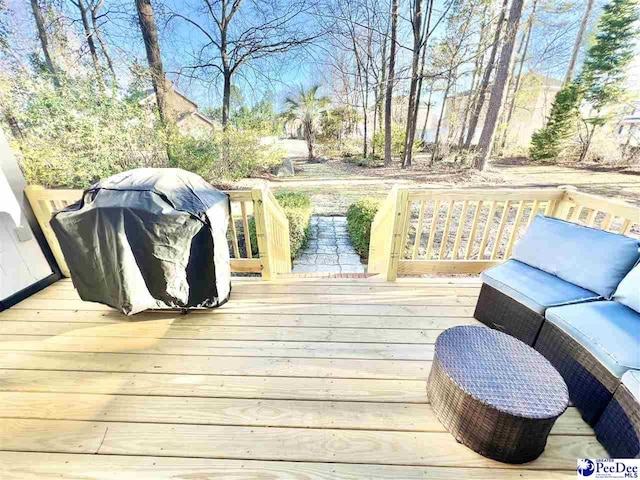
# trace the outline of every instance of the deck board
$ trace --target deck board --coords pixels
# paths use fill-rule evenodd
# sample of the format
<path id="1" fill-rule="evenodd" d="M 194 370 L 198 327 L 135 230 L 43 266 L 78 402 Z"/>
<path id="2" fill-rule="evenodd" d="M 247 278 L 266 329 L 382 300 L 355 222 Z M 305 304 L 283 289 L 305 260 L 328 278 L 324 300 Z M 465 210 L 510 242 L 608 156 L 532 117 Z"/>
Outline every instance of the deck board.
<path id="1" fill-rule="evenodd" d="M 305 480 L 350 479 L 493 479 L 574 478 L 576 458 L 607 456 L 573 406 L 554 425 L 545 453 L 538 460 L 522 466 L 502 464 L 482 457 L 455 442 L 436 419 L 426 397 L 426 380 L 431 366 L 434 340 L 443 329 L 460 324 L 478 324 L 471 316 L 480 285 L 477 279 L 402 279 L 394 285 L 375 279 L 282 278 L 269 282 L 244 278 L 235 282 L 232 302 L 217 310 L 182 315 L 171 312 L 152 312 L 128 318 L 97 304 L 80 301 L 69 280 L 58 282 L 0 315 L 0 461 L 3 479 L 64 478 L 82 473 L 82 478 L 170 478 L 182 475 L 194 479 L 228 476 L 241 479 L 286 478 Z"/>

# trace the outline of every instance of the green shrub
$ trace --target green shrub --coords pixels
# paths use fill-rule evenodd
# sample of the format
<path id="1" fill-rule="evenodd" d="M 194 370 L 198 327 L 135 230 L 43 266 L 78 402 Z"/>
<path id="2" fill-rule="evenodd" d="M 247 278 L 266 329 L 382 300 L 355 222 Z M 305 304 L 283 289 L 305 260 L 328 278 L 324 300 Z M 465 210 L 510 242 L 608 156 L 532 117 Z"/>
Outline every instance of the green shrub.
<path id="1" fill-rule="evenodd" d="M 382 201 L 372 198 L 363 198 L 352 204 L 347 211 L 347 229 L 352 244 L 361 257 L 368 258 L 371 230 L 371 225 Z"/>
<path id="2" fill-rule="evenodd" d="M 234 180 L 253 175 L 281 162 L 285 153 L 268 145 L 261 145 L 259 136 L 257 131 L 247 130 L 238 130 L 230 128 L 225 132 L 216 132 L 210 136 L 194 137 L 177 133 L 171 136 L 171 147 L 172 157 L 169 165 L 197 173 L 209 182 L 216 183 L 223 179 L 229 179 Z M 224 156 L 224 148 L 229 150 Z"/>
<path id="3" fill-rule="evenodd" d="M 399 156 L 403 154 L 404 150 L 406 134 L 405 136 L 405 128 L 399 125 L 392 125 L 391 146 L 391 152 L 393 156 Z M 376 156 L 383 158 L 384 156 L 385 134 L 383 129 L 380 130 L 373 135 L 373 144 L 375 148 Z M 421 141 L 415 139 L 413 148 L 415 152 L 419 150 Z"/>
<path id="4" fill-rule="evenodd" d="M 311 200 L 308 194 L 299 192 L 281 192 L 274 195 L 282 207 L 289 222 L 289 227 L 290 249 L 292 258 L 295 258 L 298 253 L 306 244 L 310 229 L 310 220 L 312 209 Z M 255 219 L 251 217 L 249 223 L 249 228 L 253 250 L 255 255 L 257 255 L 257 239 L 255 225 Z"/>
<path id="5" fill-rule="evenodd" d="M 347 162 L 361 167 L 370 168 L 376 168 L 383 167 L 384 163 L 382 158 L 377 156 L 371 156 L 366 158 L 360 157 L 347 157 L 346 160 Z"/>
<path id="6" fill-rule="evenodd" d="M 166 166 L 166 151 L 163 145 L 162 132 L 149 121 L 149 115 L 138 103 L 97 94 L 90 85 L 81 81 L 67 81 L 58 90 L 49 85 L 35 84 L 33 92 L 20 103 L 21 109 L 16 109 L 16 118 L 21 126 L 21 136 L 13 140 L 15 151 L 19 152 L 20 162 L 28 183 L 51 187 L 85 188 L 99 180 L 122 171 L 138 167 Z"/>

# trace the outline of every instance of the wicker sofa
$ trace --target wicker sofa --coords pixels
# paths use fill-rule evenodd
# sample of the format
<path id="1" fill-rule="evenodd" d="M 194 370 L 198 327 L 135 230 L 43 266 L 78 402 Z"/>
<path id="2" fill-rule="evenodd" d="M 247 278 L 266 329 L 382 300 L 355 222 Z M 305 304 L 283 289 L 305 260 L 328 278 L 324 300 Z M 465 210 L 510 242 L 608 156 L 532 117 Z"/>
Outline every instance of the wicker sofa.
<path id="1" fill-rule="evenodd" d="M 635 266 L 638 262 L 639 240 L 550 218 L 538 216 L 514 249 L 514 258 L 482 273 L 483 285 L 474 317 L 486 324 L 510 334 L 535 347 L 555 366 L 567 383 L 571 400 L 588 423 L 594 427 L 609 406 L 624 374 L 631 370 L 640 370 L 640 265 Z"/>

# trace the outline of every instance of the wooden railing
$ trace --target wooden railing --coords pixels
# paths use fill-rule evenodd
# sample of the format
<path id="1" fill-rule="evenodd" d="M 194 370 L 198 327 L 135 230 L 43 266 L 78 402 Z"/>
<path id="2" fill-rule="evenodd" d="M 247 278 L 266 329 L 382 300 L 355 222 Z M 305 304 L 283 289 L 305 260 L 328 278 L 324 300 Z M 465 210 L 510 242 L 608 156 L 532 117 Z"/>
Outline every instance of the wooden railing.
<path id="1" fill-rule="evenodd" d="M 289 227 L 287 218 L 275 198 L 267 188 L 241 191 L 226 191 L 231 200 L 231 213 L 228 237 L 231 256 L 231 272 L 251 272 L 260 273 L 264 279 L 271 279 L 274 274 L 291 272 L 291 262 L 289 242 Z M 82 190 L 60 189 L 51 190 L 38 186 L 28 186 L 24 191 L 63 275 L 70 278 L 70 273 L 56 237 L 49 224 L 53 213 L 79 200 L 82 195 Z M 251 224 L 255 224 L 255 240 L 251 239 Z"/>
<path id="2" fill-rule="evenodd" d="M 417 191 L 395 186 L 385 200 L 374 219 L 370 241 L 369 272 L 383 274 L 388 281 L 394 281 L 399 274 L 456 273 L 472 274 L 510 258 L 514 245 L 538 213 L 563 219 L 601 229 L 638 237 L 640 233 L 640 208 L 626 203 L 579 192 L 573 187 L 546 189 L 453 190 L 423 190 Z"/>

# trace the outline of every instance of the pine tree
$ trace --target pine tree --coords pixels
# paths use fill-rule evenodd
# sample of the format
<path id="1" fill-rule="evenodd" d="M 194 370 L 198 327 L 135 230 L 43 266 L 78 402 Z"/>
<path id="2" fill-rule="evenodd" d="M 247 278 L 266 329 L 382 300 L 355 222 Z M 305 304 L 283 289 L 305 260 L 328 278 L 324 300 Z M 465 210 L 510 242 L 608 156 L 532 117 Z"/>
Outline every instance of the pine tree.
<path id="1" fill-rule="evenodd" d="M 582 97 L 582 93 L 577 82 L 569 82 L 557 93 L 552 106 L 549 119 L 545 127 L 533 134 L 531 142 L 530 153 L 531 158 L 537 160 L 551 159 L 558 156 L 567 142 L 574 134 L 576 121 L 579 115 L 579 107 Z"/>
<path id="2" fill-rule="evenodd" d="M 592 108 L 594 115 L 584 121 L 587 126 L 587 138 L 582 150 L 580 160 L 586 158 L 596 127 L 603 125 L 607 121 L 606 108 L 619 102 L 624 92 L 627 68 L 633 59 L 634 53 L 634 42 L 639 32 L 637 25 L 640 15 L 638 9 L 638 0 L 612 0 L 603 9 L 603 13 L 598 23 L 598 31 L 594 43 L 588 50 L 581 74 L 573 83 L 566 84 L 555 98 L 547 125 L 533 135 L 530 151 L 530 156 L 534 159 L 547 159 L 557 156 L 566 142 L 574 133 L 581 103 L 584 99 Z"/>

